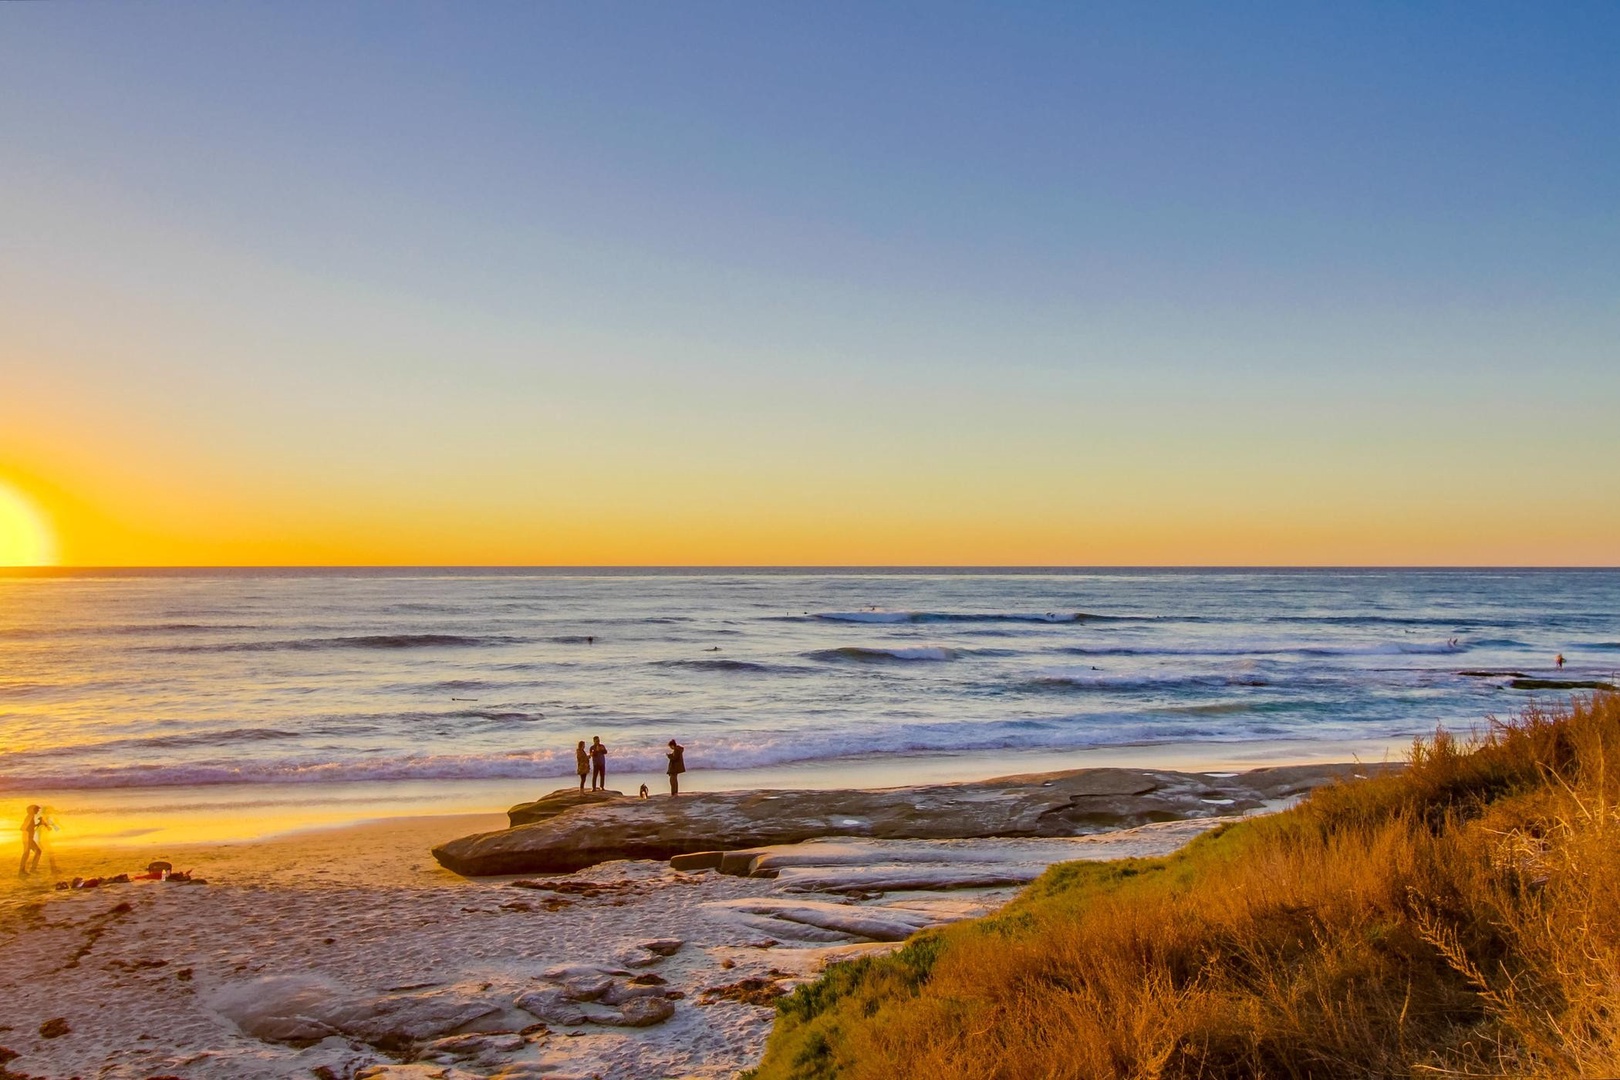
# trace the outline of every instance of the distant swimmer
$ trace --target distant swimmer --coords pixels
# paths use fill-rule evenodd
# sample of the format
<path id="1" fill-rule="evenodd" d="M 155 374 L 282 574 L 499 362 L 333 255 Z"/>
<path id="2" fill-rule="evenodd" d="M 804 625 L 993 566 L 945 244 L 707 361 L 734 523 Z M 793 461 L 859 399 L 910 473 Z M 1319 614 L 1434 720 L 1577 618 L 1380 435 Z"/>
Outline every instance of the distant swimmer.
<path id="1" fill-rule="evenodd" d="M 580 740 L 577 744 L 576 751 L 576 763 L 579 780 L 579 790 L 583 793 L 591 766 L 590 757 L 584 741 Z"/>
<path id="2" fill-rule="evenodd" d="M 594 636 L 586 636 L 585 639 L 588 645 L 594 645 Z"/>
<path id="3" fill-rule="evenodd" d="M 673 739 L 668 742 L 669 747 L 667 772 L 672 796 L 677 796 L 679 792 L 678 781 L 678 776 L 686 770 L 684 763 L 684 748 Z"/>
<path id="4" fill-rule="evenodd" d="M 721 647 L 715 646 L 704 651 L 716 652 L 721 651 Z"/>
<path id="5" fill-rule="evenodd" d="M 1555 661 L 1556 668 L 1559 670 L 1563 669 L 1565 665 L 1565 658 L 1561 653 L 1556 656 Z"/>

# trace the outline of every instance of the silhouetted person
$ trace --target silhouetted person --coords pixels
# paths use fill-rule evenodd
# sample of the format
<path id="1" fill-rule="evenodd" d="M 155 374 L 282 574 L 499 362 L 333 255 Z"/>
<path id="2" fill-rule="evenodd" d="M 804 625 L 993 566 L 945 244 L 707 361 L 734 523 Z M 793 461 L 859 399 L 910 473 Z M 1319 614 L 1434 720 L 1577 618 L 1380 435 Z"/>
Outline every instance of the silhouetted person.
<path id="1" fill-rule="evenodd" d="M 22 837 L 22 853 L 19 870 L 19 877 L 26 877 L 32 869 L 37 870 L 42 851 L 38 841 L 38 834 L 41 826 L 40 805 L 28 805 L 21 827 Z M 29 865 L 32 858 L 32 867 Z"/>
<path id="2" fill-rule="evenodd" d="M 684 758 L 684 748 L 673 739 L 668 742 L 669 749 L 668 756 L 668 766 L 667 770 L 672 797 L 678 795 L 678 776 L 685 771 Z"/>
<path id="3" fill-rule="evenodd" d="M 591 765 L 591 790 L 606 790 L 605 767 L 605 761 L 608 752 L 599 737 L 594 737 L 588 752 Z"/>
<path id="4" fill-rule="evenodd" d="M 40 808 L 37 818 L 38 824 L 35 838 L 51 874 L 55 875 L 59 871 L 55 856 L 55 847 L 50 834 L 61 830 L 52 806 L 45 805 Z M 36 870 L 40 859 L 36 855 L 35 864 Z"/>
<path id="5" fill-rule="evenodd" d="M 576 752 L 576 763 L 579 780 L 579 788 L 582 793 L 585 789 L 586 781 L 591 767 L 590 756 L 587 751 L 585 742 L 582 740 L 577 743 Z"/>
<path id="6" fill-rule="evenodd" d="M 1561 653 L 1556 656 L 1555 661 L 1556 668 L 1561 671 L 1564 667 L 1565 663 L 1565 659 Z"/>

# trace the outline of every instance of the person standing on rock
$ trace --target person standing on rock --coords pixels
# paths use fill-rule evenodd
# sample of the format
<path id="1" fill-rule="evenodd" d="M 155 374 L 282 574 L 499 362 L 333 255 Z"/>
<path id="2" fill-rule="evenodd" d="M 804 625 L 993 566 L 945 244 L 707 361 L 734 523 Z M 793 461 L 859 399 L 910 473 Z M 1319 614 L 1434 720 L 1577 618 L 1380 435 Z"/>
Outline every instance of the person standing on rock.
<path id="1" fill-rule="evenodd" d="M 599 736 L 594 736 L 588 754 L 591 765 L 591 791 L 606 790 L 605 767 L 605 762 L 608 751 L 601 741 Z"/>
<path id="2" fill-rule="evenodd" d="M 576 752 L 576 763 L 579 780 L 579 790 L 584 793 L 588 773 L 590 772 L 590 757 L 587 751 L 585 742 L 581 740 L 577 743 Z"/>
<path id="3" fill-rule="evenodd" d="M 673 739 L 668 742 L 669 749 L 667 770 L 672 796 L 679 795 L 678 776 L 685 771 L 684 758 L 684 748 Z"/>

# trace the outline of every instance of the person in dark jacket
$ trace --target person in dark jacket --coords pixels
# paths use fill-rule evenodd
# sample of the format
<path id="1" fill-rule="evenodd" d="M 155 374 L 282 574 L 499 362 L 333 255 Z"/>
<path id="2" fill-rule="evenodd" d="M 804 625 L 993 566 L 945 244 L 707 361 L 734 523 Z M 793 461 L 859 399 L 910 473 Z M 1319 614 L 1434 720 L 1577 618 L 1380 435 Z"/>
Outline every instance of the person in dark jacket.
<path id="1" fill-rule="evenodd" d="M 670 749 L 668 753 L 668 775 L 672 796 L 679 795 L 678 776 L 686 770 L 684 763 L 684 748 L 672 738 L 668 744 Z"/>
<path id="2" fill-rule="evenodd" d="M 588 752 L 591 764 L 591 790 L 606 790 L 605 763 L 608 750 L 601 742 L 600 737 L 596 735 Z"/>
<path id="3" fill-rule="evenodd" d="M 576 752 L 576 763 L 579 780 L 579 791 L 584 792 L 587 777 L 591 769 L 591 760 L 585 742 L 582 740 L 577 743 Z"/>

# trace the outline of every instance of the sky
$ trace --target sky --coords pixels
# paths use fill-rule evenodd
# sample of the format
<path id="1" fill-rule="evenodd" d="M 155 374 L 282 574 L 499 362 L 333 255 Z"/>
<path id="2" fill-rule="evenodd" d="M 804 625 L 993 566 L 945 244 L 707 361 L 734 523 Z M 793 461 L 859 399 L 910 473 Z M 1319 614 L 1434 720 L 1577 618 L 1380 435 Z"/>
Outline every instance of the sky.
<path id="1" fill-rule="evenodd" d="M 1617 565 L 1620 547 L 1620 4 L 1447 4 L 369 3 L 0 4 L 0 561 L 84 565 L 875 565 Z"/>

